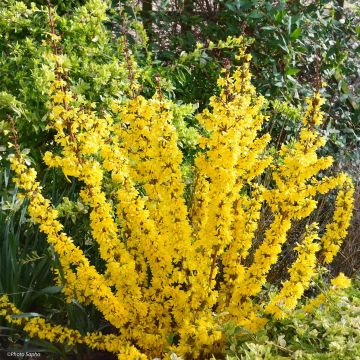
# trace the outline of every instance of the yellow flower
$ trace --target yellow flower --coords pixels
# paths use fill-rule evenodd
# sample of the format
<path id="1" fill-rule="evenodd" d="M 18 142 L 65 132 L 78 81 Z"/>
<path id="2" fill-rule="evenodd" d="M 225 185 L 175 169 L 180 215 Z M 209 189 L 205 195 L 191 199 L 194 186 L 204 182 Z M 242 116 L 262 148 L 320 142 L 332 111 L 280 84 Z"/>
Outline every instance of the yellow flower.
<path id="1" fill-rule="evenodd" d="M 331 284 L 335 287 L 339 289 L 343 289 L 347 288 L 351 286 L 351 279 L 347 277 L 342 273 L 340 273 L 337 277 L 331 280 Z"/>

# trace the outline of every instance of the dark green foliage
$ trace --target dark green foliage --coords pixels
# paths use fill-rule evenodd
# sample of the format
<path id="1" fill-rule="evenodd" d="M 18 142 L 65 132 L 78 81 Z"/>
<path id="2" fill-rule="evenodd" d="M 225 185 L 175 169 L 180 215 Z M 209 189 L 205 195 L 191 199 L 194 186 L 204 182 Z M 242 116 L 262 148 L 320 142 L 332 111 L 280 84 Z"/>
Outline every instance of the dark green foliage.
<path id="1" fill-rule="evenodd" d="M 181 4 L 177 6 L 163 5 L 156 1 L 157 9 L 152 12 L 153 26 L 150 46 L 159 59 L 170 66 L 167 75 L 173 82 L 175 95 L 191 103 L 199 103 L 201 107 L 207 103 L 209 97 L 213 92 L 213 85 L 225 60 L 232 57 L 228 52 L 217 49 L 205 52 L 194 60 L 179 63 L 178 58 L 182 51 L 192 51 L 198 42 L 208 45 L 210 41 L 224 40 L 229 36 L 245 35 L 254 40 L 250 48 L 253 57 L 252 66 L 253 80 L 257 88 L 265 97 L 288 102 L 297 107 L 304 97 L 318 87 L 320 81 L 326 81 L 328 85 L 324 94 L 327 99 L 326 112 L 328 116 L 324 129 L 329 138 L 328 150 L 341 158 L 345 156 L 353 158 L 355 150 L 359 144 L 360 136 L 358 69 L 359 69 L 359 9 L 355 2 L 345 2 L 344 6 L 335 1 L 304 2 L 296 1 L 258 1 L 248 0 L 216 1 L 207 7 L 202 0 L 192 1 L 194 10 L 185 17 Z M 296 131 L 293 125 L 269 103 L 269 113 L 274 121 L 272 128 L 273 134 L 282 142 L 288 140 Z M 183 31 L 181 26 L 185 21 L 189 31 Z"/>

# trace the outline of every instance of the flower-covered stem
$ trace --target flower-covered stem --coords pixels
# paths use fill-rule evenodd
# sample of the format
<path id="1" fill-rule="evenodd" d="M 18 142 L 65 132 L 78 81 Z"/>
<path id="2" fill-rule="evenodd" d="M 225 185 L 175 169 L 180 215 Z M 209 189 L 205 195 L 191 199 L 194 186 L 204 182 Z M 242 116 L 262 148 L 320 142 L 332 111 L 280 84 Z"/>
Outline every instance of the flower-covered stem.
<path id="1" fill-rule="evenodd" d="M 250 76 L 247 58 L 241 54 L 239 58 L 244 61 L 243 65 L 238 67 L 231 76 L 227 70 L 218 81 L 221 91 L 219 97 L 214 97 L 210 99 L 211 112 L 206 109 L 198 117 L 199 122 L 210 134 L 208 138 L 202 138 L 201 145 L 206 151 L 198 157 L 195 162 L 199 179 L 197 193 L 201 193 L 195 203 L 195 215 L 198 222 L 198 230 L 195 237 L 198 250 L 207 259 L 207 266 L 210 271 L 210 288 L 214 288 L 216 272 L 215 260 L 222 255 L 226 247 L 232 243 L 233 235 L 231 230 L 233 225 L 234 203 L 244 183 L 241 171 L 242 160 L 248 160 L 253 164 L 257 155 L 255 151 L 252 158 L 247 159 L 247 154 L 242 151 L 251 144 L 261 126 L 264 119 L 259 113 L 262 103 L 261 97 L 254 102 L 254 89 L 250 83 Z M 253 175 L 261 173 L 261 169 Z M 210 204 L 205 208 L 204 204 Z M 264 148 L 260 146 L 260 151 Z"/>
<path id="2" fill-rule="evenodd" d="M 265 311 L 274 315 L 276 319 L 281 319 L 287 316 L 287 313 L 295 308 L 297 302 L 301 297 L 306 289 L 310 286 L 311 279 L 316 275 L 316 263 L 317 261 L 316 254 L 320 249 L 320 245 L 315 241 L 319 239 L 316 222 L 306 229 L 304 236 L 303 241 L 294 248 L 294 249 L 298 254 L 297 258 L 289 270 L 290 278 L 286 281 L 284 283 L 280 291 L 271 300 L 269 304 L 265 307 Z"/>
<path id="3" fill-rule="evenodd" d="M 47 235 L 47 241 L 53 246 L 55 251 L 59 256 L 67 283 L 71 285 L 65 289 L 72 289 L 73 293 L 68 293 L 68 300 L 75 296 L 81 302 L 87 302 L 91 301 L 103 314 L 106 319 L 116 327 L 120 328 L 127 320 L 128 312 L 123 305 L 113 294 L 108 286 L 106 286 L 106 280 L 102 275 L 98 274 L 94 267 L 90 265 L 82 250 L 75 246 L 72 239 L 62 232 L 63 227 L 57 219 L 57 211 L 52 208 L 49 200 L 45 199 L 41 193 L 41 188 L 38 182 L 36 182 L 36 173 L 34 169 L 30 169 L 26 166 L 23 158 L 15 156 L 11 160 L 11 167 L 18 177 L 15 180 L 16 184 L 24 191 L 26 197 L 30 199 L 29 206 L 29 213 L 34 222 L 40 225 L 40 230 Z"/>
<path id="4" fill-rule="evenodd" d="M 108 351 L 118 355 L 118 359 L 129 360 L 145 360 L 148 358 L 139 351 L 136 347 L 126 343 L 121 342 L 118 336 L 112 334 L 108 335 L 104 335 L 99 332 L 89 333 L 82 335 L 79 331 L 62 326 L 49 323 L 42 317 L 36 316 L 30 318 L 22 315 L 21 311 L 13 304 L 9 300 L 7 296 L 2 296 L 0 299 L 0 315 L 6 319 L 8 323 L 19 326 L 31 337 L 49 341 L 53 343 L 67 344 L 69 346 L 77 344 L 83 344 L 92 349 L 99 350 Z"/>
<path id="5" fill-rule="evenodd" d="M 55 140 L 61 147 L 61 156 L 55 156 L 49 152 L 45 154 L 44 160 L 47 165 L 61 168 L 65 176 L 73 176 L 84 182 L 85 185 L 80 193 L 84 203 L 90 206 L 92 210 L 90 215 L 92 234 L 99 245 L 100 255 L 107 263 L 107 272 L 108 284 L 115 285 L 120 294 L 132 293 L 135 299 L 142 297 L 136 282 L 134 262 L 119 239 L 117 227 L 113 219 L 111 206 L 101 188 L 103 177 L 101 164 L 90 156 L 97 153 L 111 131 L 112 119 L 108 116 L 101 118 L 97 117 L 93 111 L 78 107 L 75 103 L 76 97 L 67 87 L 66 72 L 63 67 L 63 59 L 59 50 L 59 43 L 60 39 L 57 35 L 51 6 L 49 6 L 50 39 L 53 51 L 52 57 L 54 64 L 55 79 L 50 87 L 50 94 L 52 99 L 51 106 L 50 123 L 48 127 L 56 131 Z"/>
<path id="6" fill-rule="evenodd" d="M 114 130 L 119 143 L 119 147 L 126 155 L 129 160 L 129 175 L 122 176 L 120 188 L 117 194 L 118 198 L 117 210 L 119 217 L 124 218 L 126 226 L 131 232 L 127 243 L 138 252 L 142 252 L 151 273 L 150 282 L 150 287 L 146 292 L 146 296 L 154 300 L 165 309 L 168 315 L 159 318 L 155 304 L 150 311 L 147 316 L 155 322 L 160 322 L 163 333 L 169 331 L 172 319 L 180 323 L 187 312 L 192 311 L 188 306 L 187 299 L 189 295 L 184 290 L 189 284 L 189 274 L 196 266 L 190 253 L 191 245 L 191 230 L 188 218 L 188 214 L 183 195 L 184 189 L 180 167 L 182 156 L 177 146 L 177 139 L 175 129 L 171 122 L 172 115 L 166 102 L 156 96 L 150 101 L 138 96 L 122 106 L 114 104 L 113 110 L 119 113 L 121 122 Z M 130 179 L 142 186 L 145 196 L 141 197 L 134 188 L 134 184 Z M 141 225 L 136 230 L 136 224 Z M 138 213 L 133 213 L 136 208 Z"/>
<path id="7" fill-rule="evenodd" d="M 205 110 L 198 118 L 200 123 L 209 133 L 209 137 L 202 140 L 201 145 L 205 151 L 195 161 L 199 179 L 195 205 L 196 227 L 195 235 L 197 251 L 202 257 L 204 275 L 209 274 L 210 290 L 216 286 L 215 278 L 218 268 L 217 261 L 220 257 L 227 286 L 219 292 L 213 290 L 206 301 L 211 307 L 217 299 L 219 311 L 228 311 L 227 305 L 233 288 L 232 281 L 236 279 L 240 283 L 245 270 L 240 253 L 245 254 L 250 248 L 256 227 L 257 214 L 261 208 L 262 199 L 259 197 L 256 202 L 257 206 L 253 214 L 254 218 L 250 220 L 251 224 L 247 224 L 246 220 L 241 216 L 246 214 L 242 208 L 245 204 L 246 196 L 239 195 L 245 185 L 250 183 L 257 176 L 261 174 L 271 161 L 271 157 L 261 156 L 270 138 L 266 135 L 256 141 L 255 139 L 266 117 L 259 114 L 262 104 L 262 98 L 255 99 L 254 90 L 250 83 L 250 76 L 248 64 L 249 57 L 239 56 L 245 62 L 233 72 L 232 77 L 226 70 L 223 77 L 219 79 L 218 83 L 221 88 L 220 96 L 211 98 L 210 103 L 212 111 Z M 246 314 L 251 317 L 249 313 L 251 304 L 247 302 L 247 306 L 238 318 L 243 320 Z M 240 234 L 240 226 L 245 223 L 246 234 Z M 244 321 L 251 324 L 254 318 Z"/>
<path id="8" fill-rule="evenodd" d="M 226 286 L 222 285 L 222 290 L 220 296 L 220 302 L 218 309 L 224 311 L 229 304 L 230 299 L 234 290 L 234 287 L 241 286 L 245 270 L 244 260 L 247 258 L 249 251 L 252 245 L 256 230 L 257 230 L 263 201 L 263 196 L 262 196 L 264 189 L 260 186 L 253 189 L 251 196 L 243 195 L 234 203 L 234 238 L 222 258 L 223 271 L 226 284 Z"/>
<path id="9" fill-rule="evenodd" d="M 337 195 L 335 203 L 335 209 L 332 222 L 326 225 L 326 229 L 325 234 L 321 237 L 321 241 L 323 249 L 323 253 L 324 263 L 327 264 L 331 263 L 335 256 L 338 252 L 342 243 L 346 236 L 348 227 L 349 227 L 354 205 L 354 186 L 350 177 L 343 175 L 343 182 Z"/>
<path id="10" fill-rule="evenodd" d="M 102 165 L 95 159 L 88 156 L 97 153 L 104 142 L 109 136 L 113 120 L 108 116 L 101 118 L 95 116 L 94 112 L 78 108 L 72 104 L 72 96 L 70 91 L 63 92 L 62 87 L 63 82 L 55 81 L 52 88 L 53 92 L 53 106 L 51 114 L 52 123 L 48 126 L 56 130 L 56 141 L 61 147 L 61 155 L 54 155 L 49 152 L 45 153 L 44 160 L 48 166 L 61 168 L 65 176 L 74 176 L 84 183 L 80 195 L 85 204 L 91 206 L 90 221 L 93 236 L 99 245 L 100 256 L 106 261 L 108 284 L 116 286 L 118 296 L 124 298 L 124 294 L 132 294 L 132 298 L 141 301 L 141 292 L 139 287 L 135 269 L 135 262 L 119 238 L 117 226 L 113 218 L 111 206 L 101 188 L 103 177 Z M 132 312 L 137 310 L 131 306 L 133 300 L 125 300 Z"/>
<path id="11" fill-rule="evenodd" d="M 280 212 L 276 214 L 272 223 L 266 231 L 264 241 L 255 252 L 253 262 L 245 272 L 242 279 L 234 290 L 231 299 L 229 307 L 235 310 L 239 302 L 242 298 L 257 295 L 266 281 L 266 276 L 272 265 L 276 262 L 281 251 L 281 246 L 286 240 L 288 232 L 291 226 L 291 222 L 289 216 Z"/>

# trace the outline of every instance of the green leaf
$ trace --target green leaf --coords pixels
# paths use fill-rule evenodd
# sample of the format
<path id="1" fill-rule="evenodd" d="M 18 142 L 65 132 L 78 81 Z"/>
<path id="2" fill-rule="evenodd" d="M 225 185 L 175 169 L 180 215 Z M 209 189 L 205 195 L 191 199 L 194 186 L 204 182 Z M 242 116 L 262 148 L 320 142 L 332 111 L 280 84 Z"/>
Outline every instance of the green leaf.
<path id="1" fill-rule="evenodd" d="M 291 33 L 290 38 L 293 41 L 300 37 L 300 36 L 302 33 L 302 29 L 298 27 L 299 28 L 297 28 Z"/>
<path id="2" fill-rule="evenodd" d="M 26 318 L 41 317 L 43 316 L 39 314 L 34 312 L 29 312 L 31 313 L 24 313 L 13 315 L 11 315 L 11 318 L 15 319 Z"/>
<path id="3" fill-rule="evenodd" d="M 283 17 L 283 13 L 282 11 L 278 11 L 275 16 L 275 21 L 278 25 L 279 24 L 282 22 Z"/>
<path id="4" fill-rule="evenodd" d="M 286 71 L 286 75 L 294 75 L 298 74 L 301 70 L 296 68 L 288 68 Z"/>
<path id="5" fill-rule="evenodd" d="M 50 286 L 48 287 L 47 287 L 39 291 L 39 293 L 44 294 L 55 294 L 60 293 L 62 288 L 58 286 Z"/>
<path id="6" fill-rule="evenodd" d="M 260 28 L 263 30 L 268 31 L 273 31 L 277 29 L 275 26 L 264 26 Z"/>
<path id="7" fill-rule="evenodd" d="M 249 17 L 254 19 L 258 19 L 263 17 L 263 14 L 261 12 L 254 10 L 256 11 L 251 12 L 249 16 Z"/>

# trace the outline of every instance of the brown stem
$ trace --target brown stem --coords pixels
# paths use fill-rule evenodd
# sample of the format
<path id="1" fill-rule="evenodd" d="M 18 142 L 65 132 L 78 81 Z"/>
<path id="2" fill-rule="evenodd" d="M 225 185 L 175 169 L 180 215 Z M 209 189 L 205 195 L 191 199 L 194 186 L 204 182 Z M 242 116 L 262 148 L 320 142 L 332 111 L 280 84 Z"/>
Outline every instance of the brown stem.
<path id="1" fill-rule="evenodd" d="M 194 205 L 196 193 L 197 188 L 199 181 L 199 173 L 200 172 L 196 171 L 195 179 L 191 194 L 190 206 L 189 215 L 191 223 L 192 223 L 193 218 L 195 209 L 195 205 Z"/>
<path id="2" fill-rule="evenodd" d="M 57 35 L 56 31 L 55 24 L 52 11 L 52 5 L 50 1 L 51 0 L 48 0 L 48 15 L 50 30 L 52 35 Z M 58 47 L 53 37 L 50 38 L 51 45 L 56 56 L 57 54 L 58 56 Z"/>
<path id="3" fill-rule="evenodd" d="M 217 262 L 217 256 L 218 250 L 217 248 L 212 256 L 212 263 L 209 276 L 209 287 L 211 284 L 211 282 L 213 278 L 213 276 Z"/>
<path id="4" fill-rule="evenodd" d="M 20 147 L 17 140 L 18 140 L 18 134 L 16 129 L 14 120 L 13 119 L 10 114 L 7 114 L 7 118 L 10 124 L 11 131 L 12 133 L 12 140 L 15 148 L 16 154 L 19 158 L 20 154 Z"/>
<path id="5" fill-rule="evenodd" d="M 130 86 L 131 96 L 133 100 L 135 98 L 134 81 L 135 79 L 133 67 L 131 61 L 126 34 L 126 24 L 125 17 L 123 14 L 122 19 L 122 34 L 124 50 L 128 73 L 128 78 L 130 82 Z"/>
<path id="6" fill-rule="evenodd" d="M 321 58 L 319 57 L 321 57 L 318 47 L 316 50 L 316 54 L 315 61 L 316 59 L 315 66 L 315 86 L 316 92 L 319 92 L 321 87 Z"/>

